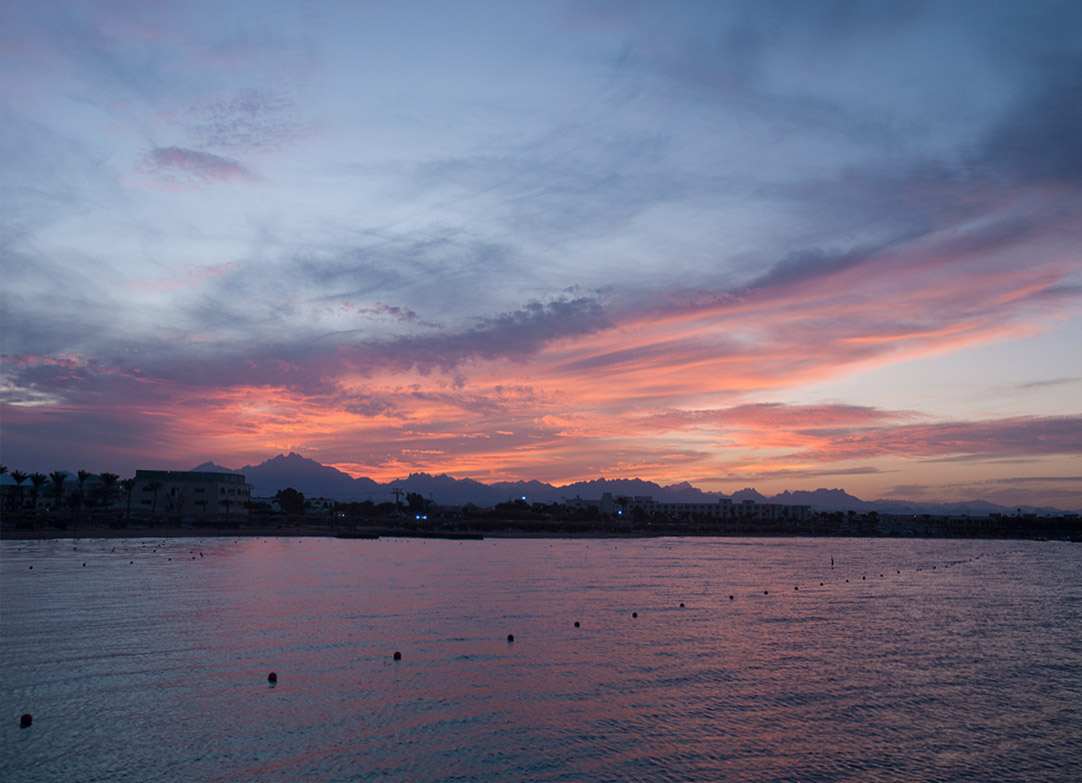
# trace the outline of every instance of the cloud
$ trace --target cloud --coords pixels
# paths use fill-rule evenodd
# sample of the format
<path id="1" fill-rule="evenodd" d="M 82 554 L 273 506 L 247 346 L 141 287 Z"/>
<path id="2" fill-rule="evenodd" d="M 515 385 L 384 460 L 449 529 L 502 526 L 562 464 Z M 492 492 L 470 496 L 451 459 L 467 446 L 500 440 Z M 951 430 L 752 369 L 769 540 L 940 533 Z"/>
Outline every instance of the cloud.
<path id="1" fill-rule="evenodd" d="M 166 292 L 181 289 L 194 289 L 200 286 L 202 282 L 208 279 L 230 276 L 238 271 L 238 265 L 234 261 L 212 266 L 200 267 L 189 265 L 181 270 L 170 270 L 170 274 L 166 278 L 155 280 L 144 280 L 134 279 L 125 281 L 130 288 L 153 292 Z"/>
<path id="2" fill-rule="evenodd" d="M 791 252 L 764 274 L 750 281 L 747 285 L 748 289 L 765 288 L 788 283 L 796 283 L 841 271 L 864 262 L 886 249 L 886 247 L 872 248 L 862 246 L 837 253 L 829 253 L 819 248 L 810 248 Z"/>
<path id="3" fill-rule="evenodd" d="M 930 484 L 901 484 L 886 489 L 880 497 L 907 500 L 941 501 L 946 493 L 962 502 L 977 500 L 995 503 L 1009 507 L 1028 505 L 1040 507 L 1045 506 L 1082 513 L 1082 493 L 1079 486 L 1082 477 L 1071 475 L 976 478 L 972 480 Z"/>
<path id="4" fill-rule="evenodd" d="M 357 307 L 347 301 L 339 306 L 346 311 L 352 309 L 358 316 L 369 319 L 377 319 L 383 317 L 388 317 L 401 322 L 412 323 L 418 321 L 418 314 L 411 309 L 395 305 L 379 302 L 370 307 Z"/>
<path id="5" fill-rule="evenodd" d="M 741 483 L 765 481 L 775 482 L 780 481 L 802 481 L 808 479 L 820 479 L 824 478 L 885 475 L 894 472 L 871 466 L 831 469 L 826 467 L 801 469 L 788 467 L 773 469 L 757 465 L 746 470 L 733 470 L 711 476 L 711 480 L 736 484 Z"/>
<path id="6" fill-rule="evenodd" d="M 715 410 L 673 411 L 644 419 L 642 426 L 645 431 L 692 431 L 711 432 L 731 450 L 747 453 L 777 454 L 756 466 L 771 475 L 795 475 L 826 470 L 829 476 L 834 469 L 800 467 L 794 469 L 790 463 L 828 463 L 889 457 L 907 459 L 965 461 L 995 457 L 1012 458 L 1082 453 L 1082 416 L 1044 417 L 1018 417 L 986 420 L 908 423 L 914 419 L 930 417 L 911 411 L 887 411 L 865 406 L 838 404 L 812 405 L 787 405 L 776 403 L 758 403 Z M 785 467 L 769 468 L 770 461 L 785 463 Z"/>
<path id="7" fill-rule="evenodd" d="M 1013 336 L 1026 336 L 1074 306 L 1077 297 L 1064 285 L 1074 270 L 1053 255 L 1045 261 L 1048 266 L 1018 267 L 1006 256 L 1002 265 L 989 253 L 942 256 L 935 241 L 922 240 L 852 264 L 834 265 L 736 295 L 720 292 L 685 297 L 673 295 L 640 310 L 626 309 L 609 315 L 618 327 L 587 335 L 562 350 L 543 354 L 544 373 L 560 379 L 564 388 L 577 388 L 586 377 L 601 376 L 619 387 L 627 400 L 640 393 L 672 403 L 682 389 L 686 394 L 680 406 L 689 406 L 694 396 L 792 387 L 800 383 L 826 380 L 876 364 L 952 351 Z"/>
<path id="8" fill-rule="evenodd" d="M 542 132 L 454 156 L 427 160 L 411 170 L 409 182 L 414 194 L 438 194 L 439 202 L 462 212 L 482 214 L 487 222 L 498 218 L 500 228 L 525 243 L 551 243 L 557 234 L 562 244 L 574 238 L 602 237 L 660 204 L 704 196 L 717 186 L 716 179 L 701 172 L 689 177 L 684 164 L 675 159 L 674 145 L 677 135 L 669 131 L 619 127 L 602 117 L 585 116 Z"/>
<path id="9" fill-rule="evenodd" d="M 1082 51 L 1047 57 L 1039 86 L 1019 100 L 989 133 L 977 158 L 979 163 L 1010 175 L 1022 181 L 1059 182 L 1082 185 L 1082 145 L 1077 140 L 1082 137 Z"/>
<path id="10" fill-rule="evenodd" d="M 1082 377 L 1065 377 L 1061 378 L 1046 379 L 1015 384 L 1007 388 L 1014 390 L 1025 390 L 1054 387 L 1079 383 L 1082 383 Z"/>
<path id="11" fill-rule="evenodd" d="M 93 470 L 111 470 L 130 475 L 136 470 L 165 462 L 170 468 L 187 469 L 201 460 L 191 461 L 192 457 L 201 457 L 201 449 L 187 442 L 184 427 L 176 426 L 176 419 L 163 415 L 159 408 L 142 408 L 135 405 L 101 406 L 96 404 L 84 406 L 59 405 L 36 407 L 3 406 L 5 460 L 10 453 L 22 464 L 42 470 L 83 467 Z M 91 453 L 84 448 L 87 443 L 94 443 Z"/>
<path id="12" fill-rule="evenodd" d="M 225 97 L 192 101 L 181 109 L 167 114 L 166 118 L 182 126 L 198 147 L 242 154 L 275 150 L 303 135 L 303 125 L 297 106 L 283 94 L 263 88 L 249 87 L 240 89 Z"/>
<path id="13" fill-rule="evenodd" d="M 701 410 L 705 398 L 736 400 L 750 392 L 785 388 L 873 365 L 1036 332 L 1045 320 L 1071 307 L 1078 293 L 1068 284 L 1078 265 L 1060 254 L 1040 252 L 1046 234 L 1032 223 L 1009 216 L 953 224 L 886 247 L 836 253 L 813 249 L 789 255 L 751 288 L 679 290 L 680 280 L 670 280 L 661 291 L 639 291 L 620 280 L 613 293 L 539 300 L 465 320 L 461 301 L 447 295 L 447 278 L 467 277 L 478 310 L 491 306 L 484 281 L 507 262 L 503 248 L 457 242 L 454 232 L 440 232 L 431 242 L 398 240 L 374 250 L 358 248 L 292 257 L 253 274 L 253 264 L 229 262 L 177 271 L 142 285 L 168 295 L 168 328 L 138 334 L 79 329 L 80 339 L 97 341 L 83 350 L 106 365 L 128 367 L 130 379 L 114 374 L 107 383 L 130 385 L 125 394 L 143 395 L 151 378 L 185 388 L 282 387 L 306 394 L 336 395 L 351 374 L 376 380 L 387 387 L 390 374 L 453 374 L 486 383 L 503 373 L 525 373 L 539 389 L 561 390 L 569 410 L 628 410 L 638 417 L 656 408 Z M 67 396 L 75 392 L 70 380 L 41 374 L 31 379 L 40 393 Z M 729 426 L 739 426 L 738 417 L 795 416 L 791 410 L 731 409 Z M 411 293 L 391 306 L 372 294 L 390 289 Z M 30 300 L 10 309 L 21 323 L 33 323 Z M 97 310 L 91 301 L 78 303 L 79 313 L 105 312 L 113 306 L 105 299 Z M 52 294 L 60 313 L 70 308 L 63 288 Z M 137 382 L 131 356 L 120 351 L 139 347 Z M 1026 266 L 1015 263 L 1018 248 L 1030 248 Z M 450 324 L 430 317 L 431 309 L 455 317 Z M 842 415 L 822 407 L 815 416 Z M 199 334 L 203 343 L 180 342 Z M 403 301 L 423 301 L 424 311 Z M 178 296 L 194 285 L 191 297 Z"/>
<path id="14" fill-rule="evenodd" d="M 16 354 L 4 357 L 5 371 L 14 389 L 37 389 L 39 394 L 55 394 L 73 402 L 108 390 L 119 399 L 136 400 L 174 388 L 183 394 L 199 390 L 212 395 L 229 387 L 282 388 L 306 395 L 338 395 L 341 379 L 356 371 L 368 376 L 407 373 L 411 371 L 448 373 L 461 364 L 473 361 L 525 363 L 547 346 L 609 326 L 598 301 L 583 297 L 571 300 L 559 299 L 545 303 L 531 302 L 519 310 L 478 318 L 473 326 L 457 332 L 428 328 L 425 334 L 381 340 L 349 340 L 354 334 L 297 332 L 274 341 L 226 340 L 214 336 L 231 318 L 227 311 L 201 322 L 212 333 L 196 341 L 182 328 L 176 336 L 164 334 L 126 354 L 108 361 Z M 171 291 L 234 271 L 228 267 L 192 270 L 178 282 L 153 284 Z M 347 403 L 355 409 L 390 410 L 393 404 L 366 397 Z M 237 313 L 240 332 L 245 333 L 256 326 L 247 314 Z M 391 315 L 405 317 L 399 309 L 389 308 Z M 450 386 L 462 386 L 461 380 L 451 379 Z M 363 312 L 354 316 L 365 320 L 370 316 Z"/>
<path id="15" fill-rule="evenodd" d="M 958 455 L 971 455 L 987 457 L 1082 454 L 1082 416 L 1039 417 L 1031 416 L 982 421 L 942 422 L 873 429 L 855 434 L 845 435 L 809 448 L 794 456 L 807 460 L 832 461 L 888 456 L 913 458 Z"/>
<path id="16" fill-rule="evenodd" d="M 384 342 L 341 347 L 341 353 L 358 369 L 382 366 L 448 371 L 469 360 L 493 360 L 508 359 L 514 362 L 525 362 L 542 350 L 559 341 L 597 332 L 611 325 L 596 298 L 581 297 L 573 300 L 559 299 L 544 303 L 534 300 L 521 309 L 478 319 L 477 324 L 463 331 L 427 334 L 413 337 L 404 337 Z"/>
<path id="17" fill-rule="evenodd" d="M 1082 483 L 1082 476 L 1024 476 L 1016 477 L 988 479 L 983 483 L 1003 485 L 1026 483 Z"/>
<path id="18" fill-rule="evenodd" d="M 382 416 L 393 415 L 398 407 L 393 399 L 364 394 L 343 394 L 339 404 L 342 410 L 348 413 L 367 418 Z"/>
<path id="19" fill-rule="evenodd" d="M 864 427 L 915 418 L 920 415 L 911 411 L 885 411 L 873 407 L 847 404 L 791 405 L 779 403 L 754 403 L 713 410 L 670 411 L 652 418 L 667 425 L 710 425 L 724 427 L 756 429 L 815 430 L 842 427 Z"/>
<path id="20" fill-rule="evenodd" d="M 141 172 L 151 181 L 164 186 L 174 188 L 182 188 L 234 181 L 244 181 L 256 179 L 254 174 L 238 161 L 209 153 L 180 147 L 157 147 L 147 152 L 140 168 Z"/>
<path id="21" fill-rule="evenodd" d="M 532 472 L 553 479 L 642 470 L 658 477 L 876 475 L 896 465 L 947 472 L 996 459 L 1026 460 L 1025 449 L 1063 448 L 1059 437 L 1004 420 L 944 422 L 934 403 L 915 411 L 873 381 L 879 366 L 954 352 L 961 368 L 993 352 L 966 350 L 1037 335 L 1068 344 L 1050 331 L 1078 314 L 1080 224 L 1077 3 L 838 3 L 633 4 L 575 5 L 551 47 L 522 46 L 518 11 L 496 16 L 480 34 L 521 55 L 496 74 L 491 50 L 473 62 L 460 36 L 387 5 L 376 17 L 412 34 L 385 48 L 366 25 L 336 7 L 269 11 L 257 27 L 197 5 L 96 5 L 22 5 L 6 41 L 19 41 L 0 114 L 3 197 L 4 430 L 29 443 L 36 422 L 75 431 L 98 412 L 122 434 L 128 417 L 156 435 L 138 447 L 200 448 L 259 460 L 274 448 L 314 449 L 375 470 L 455 470 L 486 477 Z M 1039 394 L 1047 410 L 1070 411 L 1069 385 L 1004 374 L 1014 412 Z M 818 402 L 803 390 L 867 372 L 869 398 Z M 134 192 L 122 167 L 136 159 L 146 184 L 190 193 Z M 1056 353 L 1034 377 L 1075 375 Z M 458 61 L 454 79 L 431 78 L 434 66 Z M 295 143 L 315 129 L 327 132 L 319 145 Z M 528 16 L 540 35 L 551 9 Z"/>

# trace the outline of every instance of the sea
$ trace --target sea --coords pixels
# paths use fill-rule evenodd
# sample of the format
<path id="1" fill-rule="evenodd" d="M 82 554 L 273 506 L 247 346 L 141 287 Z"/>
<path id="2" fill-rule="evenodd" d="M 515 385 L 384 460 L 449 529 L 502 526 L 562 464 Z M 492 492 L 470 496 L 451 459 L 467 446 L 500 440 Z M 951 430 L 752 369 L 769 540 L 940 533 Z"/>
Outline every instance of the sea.
<path id="1" fill-rule="evenodd" d="M 0 781 L 321 781 L 1082 781 L 1082 544 L 1054 541 L 792 538 L 474 539 L 207 538 L 8 540 L 0 543 Z"/>

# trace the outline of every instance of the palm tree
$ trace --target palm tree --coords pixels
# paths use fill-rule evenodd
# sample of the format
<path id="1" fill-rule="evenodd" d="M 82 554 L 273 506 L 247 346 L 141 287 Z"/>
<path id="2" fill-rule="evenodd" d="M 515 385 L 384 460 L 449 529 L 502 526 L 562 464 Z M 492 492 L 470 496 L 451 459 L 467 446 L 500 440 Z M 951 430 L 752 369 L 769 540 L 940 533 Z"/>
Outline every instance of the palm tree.
<path id="1" fill-rule="evenodd" d="M 16 470 L 11 472 L 12 479 L 16 482 L 17 488 L 17 497 L 16 495 L 17 508 L 21 510 L 23 503 L 23 484 L 29 476 L 20 470 Z"/>
<path id="2" fill-rule="evenodd" d="M 53 484 L 53 490 L 55 503 L 54 508 L 58 511 L 63 495 L 63 485 L 67 478 L 67 474 L 63 471 L 54 471 L 48 475 Z"/>
<path id="3" fill-rule="evenodd" d="M 120 475 L 107 472 L 103 472 L 99 477 L 102 483 L 101 494 L 103 507 L 107 510 L 115 496 L 117 483 Z"/>
<path id="4" fill-rule="evenodd" d="M 41 486 L 48 480 L 48 477 L 38 471 L 29 476 L 32 486 L 32 503 L 35 515 L 37 511 L 38 501 Z"/>
<path id="5" fill-rule="evenodd" d="M 65 504 L 69 509 L 71 511 L 73 520 L 76 520 L 76 513 L 83 504 L 83 497 L 81 491 L 77 490 L 69 494 L 68 498 L 65 500 Z"/>
<path id="6" fill-rule="evenodd" d="M 87 479 L 93 475 L 88 471 L 81 469 L 77 471 L 77 476 L 80 498 L 86 498 L 84 485 Z"/>
<path id="7" fill-rule="evenodd" d="M 125 519 L 127 522 L 130 517 L 131 504 L 133 492 L 138 481 L 134 478 L 128 478 L 119 482 L 121 488 L 126 495 L 127 503 L 127 510 Z"/>
<path id="8" fill-rule="evenodd" d="M 153 498 L 152 513 L 156 511 L 156 505 L 158 493 L 165 484 L 160 480 L 152 480 L 147 483 L 144 488 L 145 491 L 151 491 L 154 493 Z"/>

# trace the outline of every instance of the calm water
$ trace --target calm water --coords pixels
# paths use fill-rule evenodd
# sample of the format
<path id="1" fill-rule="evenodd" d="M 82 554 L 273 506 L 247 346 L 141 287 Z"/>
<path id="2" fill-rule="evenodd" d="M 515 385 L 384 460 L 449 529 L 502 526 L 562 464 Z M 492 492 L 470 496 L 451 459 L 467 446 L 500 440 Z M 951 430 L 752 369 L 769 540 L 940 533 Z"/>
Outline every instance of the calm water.
<path id="1" fill-rule="evenodd" d="M 4 541 L 0 550 L 0 769 L 4 781 L 624 781 L 738 780 L 743 781 L 1078 781 L 1082 764 L 1082 545 L 1053 542 L 756 539 L 375 541 L 308 539 Z M 18 728 L 21 713 L 33 713 L 33 727 Z"/>

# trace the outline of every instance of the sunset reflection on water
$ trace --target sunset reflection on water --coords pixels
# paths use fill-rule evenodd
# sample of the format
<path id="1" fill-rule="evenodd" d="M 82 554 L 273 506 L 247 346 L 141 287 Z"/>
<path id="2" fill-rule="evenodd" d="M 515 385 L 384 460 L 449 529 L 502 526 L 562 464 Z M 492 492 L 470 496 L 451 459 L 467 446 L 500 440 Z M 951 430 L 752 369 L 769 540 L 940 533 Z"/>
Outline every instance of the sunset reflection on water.
<path id="1" fill-rule="evenodd" d="M 7 720 L 0 731 L 7 779 L 103 779 L 119 768 L 139 780 L 697 780 L 723 777 L 746 780 L 1064 780 L 1082 750 L 1078 701 L 1082 691 L 1082 549 L 1059 543 L 802 539 L 502 540 L 469 541 L 282 538 L 78 542 L 3 542 L 3 714 L 35 713 L 32 731 Z"/>

